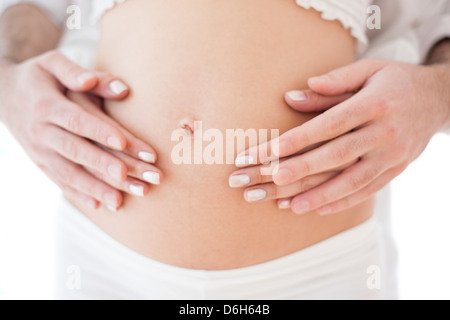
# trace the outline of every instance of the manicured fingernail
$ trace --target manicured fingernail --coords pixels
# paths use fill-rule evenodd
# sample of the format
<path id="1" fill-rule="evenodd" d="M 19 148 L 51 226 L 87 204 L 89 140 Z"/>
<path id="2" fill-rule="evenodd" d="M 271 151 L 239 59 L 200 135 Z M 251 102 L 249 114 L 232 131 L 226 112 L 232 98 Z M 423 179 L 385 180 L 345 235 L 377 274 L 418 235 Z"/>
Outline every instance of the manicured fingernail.
<path id="1" fill-rule="evenodd" d="M 141 159 L 143 161 L 150 163 L 155 163 L 156 161 L 156 156 L 154 154 L 146 152 L 139 152 L 138 155 L 139 159 Z"/>
<path id="2" fill-rule="evenodd" d="M 295 91 L 291 91 L 287 93 L 287 95 L 292 101 L 299 102 L 303 102 L 307 100 L 308 98 L 306 94 L 302 91 L 297 90 Z"/>
<path id="3" fill-rule="evenodd" d="M 106 193 L 103 198 L 106 205 L 117 209 L 117 199 L 115 194 L 113 193 Z"/>
<path id="4" fill-rule="evenodd" d="M 317 209 L 317 211 L 321 216 L 330 215 L 332 212 L 332 208 L 330 206 L 327 206 Z"/>
<path id="5" fill-rule="evenodd" d="M 284 168 L 279 170 L 278 171 L 273 177 L 274 181 L 278 184 L 287 184 L 291 182 L 293 175 L 291 171 L 288 169 Z"/>
<path id="6" fill-rule="evenodd" d="M 248 166 L 249 165 L 256 164 L 254 159 L 252 156 L 248 155 L 246 156 L 238 156 L 235 161 L 235 165 L 238 167 Z"/>
<path id="7" fill-rule="evenodd" d="M 148 182 L 152 184 L 159 185 L 160 183 L 160 174 L 155 172 L 145 172 L 143 175 L 143 179 Z"/>
<path id="8" fill-rule="evenodd" d="M 291 207 L 291 201 L 289 200 L 282 200 L 284 201 L 280 201 L 278 204 L 279 209 L 290 209 Z"/>
<path id="9" fill-rule="evenodd" d="M 77 77 L 77 81 L 78 81 L 80 85 L 83 85 L 90 80 L 95 79 L 96 77 L 94 74 L 90 73 L 82 73 Z"/>
<path id="10" fill-rule="evenodd" d="M 297 214 L 301 215 L 302 214 L 308 213 L 310 210 L 310 205 L 307 201 L 303 200 L 299 200 L 301 201 L 297 201 L 292 207 L 293 211 Z"/>
<path id="11" fill-rule="evenodd" d="M 114 213 L 117 213 L 118 210 L 117 209 L 115 206 L 107 205 L 107 207 L 106 205 L 107 209 Z"/>
<path id="12" fill-rule="evenodd" d="M 267 194 L 267 193 L 265 190 L 261 189 L 257 189 L 249 191 L 246 194 L 246 200 L 249 202 L 254 202 L 262 200 L 266 198 Z"/>
<path id="13" fill-rule="evenodd" d="M 114 80 L 116 81 L 112 81 L 109 85 L 110 90 L 114 93 L 114 94 L 119 95 L 128 90 L 128 87 L 122 82 L 118 80 Z"/>
<path id="14" fill-rule="evenodd" d="M 107 140 L 108 147 L 109 146 L 117 150 L 121 150 L 122 148 L 122 146 L 119 138 L 117 137 L 109 137 Z"/>
<path id="15" fill-rule="evenodd" d="M 238 188 L 243 187 L 249 185 L 251 180 L 249 176 L 247 175 L 234 175 L 236 176 L 231 176 L 229 179 L 229 186 L 232 188 Z"/>
<path id="16" fill-rule="evenodd" d="M 323 82 L 327 82 L 331 80 L 329 76 L 327 75 L 321 75 L 323 76 L 315 77 L 314 77 L 309 80 Z"/>
<path id="17" fill-rule="evenodd" d="M 130 187 L 129 188 L 131 193 L 137 196 L 142 197 L 144 196 L 144 188 L 143 186 L 135 185 L 130 185 Z"/>
<path id="18" fill-rule="evenodd" d="M 108 168 L 108 172 L 112 179 L 119 181 L 122 181 L 122 167 L 119 165 L 110 165 Z"/>

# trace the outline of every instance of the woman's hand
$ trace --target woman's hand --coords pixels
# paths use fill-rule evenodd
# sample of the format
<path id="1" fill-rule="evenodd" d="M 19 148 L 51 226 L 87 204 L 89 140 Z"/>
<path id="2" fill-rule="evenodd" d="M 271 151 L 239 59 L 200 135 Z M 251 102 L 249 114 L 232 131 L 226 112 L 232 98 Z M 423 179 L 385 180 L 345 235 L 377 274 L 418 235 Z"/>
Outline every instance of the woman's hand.
<path id="1" fill-rule="evenodd" d="M 140 173 L 137 168 L 143 168 L 156 161 L 156 153 L 150 146 L 134 137 L 110 119 L 97 107 L 91 104 L 87 109 L 69 100 L 66 96 L 66 89 L 78 92 L 88 92 L 93 95 L 108 99 L 120 100 L 128 95 L 129 89 L 122 82 L 107 74 L 89 72 L 68 60 L 60 52 L 52 51 L 19 64 L 4 64 L 0 66 L 0 119 L 9 129 L 31 158 L 64 192 L 85 202 L 91 207 L 97 208 L 101 202 L 114 211 L 121 206 L 122 196 L 118 189 L 138 195 L 143 195 L 148 189 L 145 184 L 135 179 L 128 178 L 129 166 L 132 175 Z M 112 150 L 116 150 L 116 153 L 107 152 L 91 143 L 91 141 Z M 152 182 L 157 183 L 156 175 L 152 175 Z"/>
<path id="2" fill-rule="evenodd" d="M 280 164 L 271 177 L 263 177 L 254 173 L 252 179 L 258 183 L 273 179 L 276 184 L 271 186 L 273 195 L 279 193 L 287 186 L 300 185 L 309 179 L 318 183 L 309 184 L 294 197 L 288 197 L 279 201 L 285 208 L 288 204 L 296 214 L 303 214 L 314 210 L 323 215 L 335 213 L 354 206 L 372 196 L 398 175 L 423 152 L 433 135 L 450 123 L 450 69 L 443 66 L 416 66 L 402 63 L 372 60 L 363 60 L 334 71 L 325 76 L 310 79 L 308 83 L 311 90 L 289 92 L 286 96 L 286 102 L 297 111 L 308 112 L 327 111 L 299 127 L 292 129 L 279 138 L 261 146 L 252 148 L 238 156 L 240 164 L 245 159 L 253 159 L 255 165 L 280 158 Z M 344 164 L 353 162 L 353 165 L 327 179 L 325 174 L 333 171 Z M 267 148 L 271 156 L 262 158 L 258 157 L 259 148 Z M 250 172 L 258 172 L 261 167 L 253 167 L 238 171 L 240 175 Z M 318 144 L 317 148 L 310 148 Z"/>

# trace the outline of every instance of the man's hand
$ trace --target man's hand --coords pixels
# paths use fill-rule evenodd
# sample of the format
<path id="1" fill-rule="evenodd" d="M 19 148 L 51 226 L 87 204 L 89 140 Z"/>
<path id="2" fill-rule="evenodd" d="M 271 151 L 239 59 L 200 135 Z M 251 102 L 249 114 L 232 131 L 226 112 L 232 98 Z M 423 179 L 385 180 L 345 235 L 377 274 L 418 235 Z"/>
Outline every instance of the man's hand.
<path id="1" fill-rule="evenodd" d="M 117 210 L 122 204 L 122 190 L 142 197 L 148 190 L 148 183 L 159 184 L 161 177 L 161 172 L 149 164 L 156 162 L 156 153 L 150 146 L 136 138 L 102 113 L 99 108 L 91 104 L 90 108 L 82 107 L 66 98 L 66 89 L 77 92 L 87 92 L 106 99 L 122 99 L 128 95 L 129 89 L 119 80 L 107 74 L 102 73 L 92 74 L 68 60 L 60 52 L 52 51 L 19 64 L 4 64 L 0 66 L 0 121 L 4 122 L 34 162 L 65 192 L 85 202 L 92 207 L 97 208 L 101 202 L 113 211 Z M 145 168 L 153 175 L 137 176 L 135 172 L 130 168 L 130 178 L 128 168 L 131 164 L 135 168 Z M 104 150 L 91 142 L 108 148 Z M 115 150 L 121 152 L 113 153 L 105 150 Z"/>
<path id="2" fill-rule="evenodd" d="M 304 214 L 314 210 L 323 215 L 335 213 L 356 205 L 372 196 L 398 175 L 423 152 L 433 135 L 450 123 L 450 69 L 444 65 L 418 66 L 400 63 L 374 60 L 364 60 L 334 71 L 325 76 L 309 79 L 310 90 L 289 92 L 286 96 L 287 103 L 297 111 L 308 112 L 327 111 L 306 123 L 283 134 L 280 138 L 260 146 L 269 150 L 278 150 L 278 155 L 262 159 L 258 157 L 259 147 L 252 148 L 239 156 L 240 160 L 249 156 L 255 160 L 257 164 L 280 158 L 280 166 L 271 178 L 255 175 L 261 167 L 242 169 L 232 175 L 251 176 L 257 185 L 245 191 L 257 189 L 267 190 L 267 195 L 275 195 L 261 200 L 277 199 L 281 208 L 291 208 L 296 214 Z M 327 173 L 331 178 L 326 179 Z"/>

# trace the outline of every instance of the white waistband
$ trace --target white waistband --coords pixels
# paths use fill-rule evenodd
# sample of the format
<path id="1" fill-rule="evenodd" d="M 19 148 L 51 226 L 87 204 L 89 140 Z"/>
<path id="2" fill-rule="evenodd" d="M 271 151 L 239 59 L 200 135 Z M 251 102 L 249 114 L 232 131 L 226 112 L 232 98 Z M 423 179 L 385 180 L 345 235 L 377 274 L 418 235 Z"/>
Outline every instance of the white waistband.
<path id="1" fill-rule="evenodd" d="M 325 260 L 330 260 L 352 251 L 371 246 L 376 238 L 376 220 L 372 218 L 362 224 L 302 250 L 274 260 L 248 267 L 226 270 L 211 271 L 182 268 L 165 264 L 139 254 L 128 248 L 108 235 L 62 197 L 59 209 L 59 226 L 63 228 L 63 233 L 76 233 L 75 237 L 70 237 L 77 240 L 77 245 L 85 245 L 93 251 L 95 247 L 108 248 L 112 255 L 123 261 L 128 261 L 136 267 L 153 270 L 196 278 L 213 279 L 221 279 L 253 276 L 270 272 L 277 272 L 289 265 L 293 266 L 297 271 L 319 264 Z"/>

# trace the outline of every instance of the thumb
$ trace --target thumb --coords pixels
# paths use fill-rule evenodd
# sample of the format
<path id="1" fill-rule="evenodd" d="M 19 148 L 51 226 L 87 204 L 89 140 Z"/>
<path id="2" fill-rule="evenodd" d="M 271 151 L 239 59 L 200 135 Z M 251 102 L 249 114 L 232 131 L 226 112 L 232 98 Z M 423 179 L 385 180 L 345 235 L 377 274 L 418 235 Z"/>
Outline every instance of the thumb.
<path id="1" fill-rule="evenodd" d="M 349 93 L 360 90 L 372 76 L 386 65 L 386 62 L 381 60 L 364 59 L 344 67 L 334 70 L 323 76 L 310 78 L 307 83 L 311 89 L 317 93 L 328 96 Z"/>
<path id="2" fill-rule="evenodd" d="M 98 80 L 95 74 L 72 62 L 61 53 L 55 50 L 44 54 L 37 59 L 37 61 L 40 67 L 53 76 L 66 88 L 76 92 L 84 92 L 92 89 L 98 84 Z"/>

